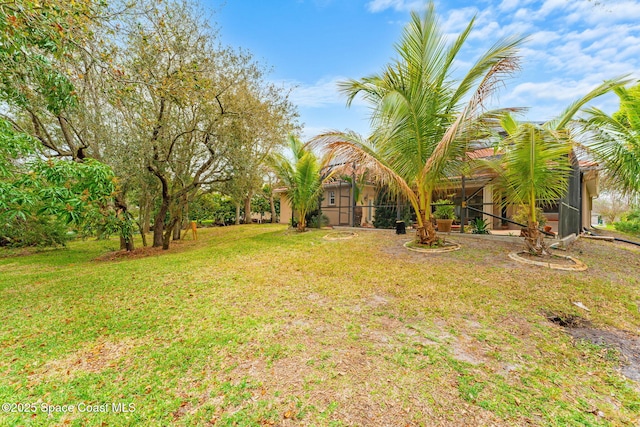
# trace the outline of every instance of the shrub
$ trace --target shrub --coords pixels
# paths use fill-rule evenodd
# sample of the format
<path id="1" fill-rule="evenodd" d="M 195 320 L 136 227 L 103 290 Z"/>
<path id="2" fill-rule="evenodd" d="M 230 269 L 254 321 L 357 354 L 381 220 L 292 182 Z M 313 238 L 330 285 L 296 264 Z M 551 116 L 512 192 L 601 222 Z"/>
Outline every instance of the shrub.
<path id="1" fill-rule="evenodd" d="M 74 238 L 74 234 L 68 233 L 68 229 L 61 221 L 49 216 L 40 216 L 38 217 L 29 217 L 24 220 L 17 218 L 0 226 L 0 246 L 19 247 L 26 247 L 33 246 L 37 247 L 60 246 L 65 246 L 68 241 Z"/>
<path id="2" fill-rule="evenodd" d="M 526 225 L 528 224 L 528 205 L 520 205 L 517 209 L 512 218 L 516 222 Z M 536 207 L 536 216 L 538 220 L 538 224 L 540 228 L 545 225 L 547 221 L 547 219 L 543 211 L 540 207 Z"/>
<path id="3" fill-rule="evenodd" d="M 329 223 L 329 219 L 326 215 L 319 213 L 321 214 L 313 215 L 308 221 L 307 226 L 311 228 L 319 228 L 327 226 Z"/>
<path id="4" fill-rule="evenodd" d="M 373 222 L 374 228 L 386 228 L 390 229 L 395 228 L 397 217 L 397 202 L 396 197 L 390 195 L 388 191 L 385 188 L 378 190 L 375 201 L 375 216 Z M 408 225 L 412 223 L 413 218 L 415 217 L 409 204 L 401 204 L 400 218 Z"/>
<path id="5" fill-rule="evenodd" d="M 486 227 L 488 227 L 488 223 L 482 218 L 475 218 L 475 219 L 471 221 L 472 233 L 473 234 L 490 234 L 490 230 Z"/>
<path id="6" fill-rule="evenodd" d="M 621 232 L 636 235 L 640 235 L 640 210 L 635 210 L 625 215 L 624 215 L 621 221 L 614 223 L 615 229 Z"/>

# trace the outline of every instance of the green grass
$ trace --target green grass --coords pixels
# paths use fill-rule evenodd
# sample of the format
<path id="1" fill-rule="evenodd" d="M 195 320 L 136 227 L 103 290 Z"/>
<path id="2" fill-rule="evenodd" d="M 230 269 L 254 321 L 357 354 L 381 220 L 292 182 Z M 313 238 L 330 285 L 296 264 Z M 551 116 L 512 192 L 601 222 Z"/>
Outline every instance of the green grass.
<path id="1" fill-rule="evenodd" d="M 326 230 L 295 234 L 276 224 L 199 229 L 200 240 L 175 244 L 170 251 L 129 258 L 108 256 L 117 241 L 77 241 L 67 248 L 20 256 L 8 252 L 0 260 L 0 402 L 38 405 L 35 414 L 0 413 L 0 425 L 154 426 L 175 425 L 257 426 L 272 425 L 346 426 L 351 425 L 503 425 L 598 426 L 637 425 L 640 413 L 639 387 L 618 373 L 619 355 L 615 350 L 573 340 L 562 329 L 546 320 L 546 312 L 580 315 L 600 328 L 636 331 L 640 328 L 640 252 L 598 241 L 580 241 L 572 253 L 591 268 L 578 274 L 516 264 L 506 257 L 518 244 L 459 238 L 462 250 L 441 254 L 424 254 L 407 251 L 393 232 L 362 231 L 353 239 L 334 241 L 323 240 Z M 41 405 L 108 405 L 109 412 L 41 413 Z M 135 411 L 114 413 L 111 403 L 121 403 Z M 591 309 L 588 313 L 571 304 L 578 300 Z"/>

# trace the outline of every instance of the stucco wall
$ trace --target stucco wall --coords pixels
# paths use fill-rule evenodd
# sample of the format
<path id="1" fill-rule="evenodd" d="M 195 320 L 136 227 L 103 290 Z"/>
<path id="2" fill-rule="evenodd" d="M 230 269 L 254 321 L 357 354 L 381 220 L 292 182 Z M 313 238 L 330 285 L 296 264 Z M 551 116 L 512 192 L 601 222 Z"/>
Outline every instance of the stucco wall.
<path id="1" fill-rule="evenodd" d="M 280 196 L 280 212 L 279 223 L 285 224 L 289 224 L 291 220 L 292 214 L 291 206 L 290 205 L 288 200 L 284 197 Z"/>

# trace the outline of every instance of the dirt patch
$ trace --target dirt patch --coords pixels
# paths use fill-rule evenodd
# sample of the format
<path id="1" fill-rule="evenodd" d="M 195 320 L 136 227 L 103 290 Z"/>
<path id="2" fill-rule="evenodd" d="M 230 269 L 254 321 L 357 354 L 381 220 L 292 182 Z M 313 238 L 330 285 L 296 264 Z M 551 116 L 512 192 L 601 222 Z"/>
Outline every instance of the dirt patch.
<path id="1" fill-rule="evenodd" d="M 152 256 L 157 256 L 182 251 L 197 243 L 193 241 L 188 242 L 180 240 L 171 242 L 170 249 L 164 250 L 160 247 L 141 247 L 137 248 L 132 251 L 120 250 L 106 253 L 94 259 L 94 261 L 100 262 L 111 261 L 115 261 L 123 259 L 133 259 L 144 258 Z"/>
<path id="2" fill-rule="evenodd" d="M 589 321 L 578 316 L 574 315 L 559 313 L 561 314 L 547 313 L 546 318 L 551 322 L 565 328 L 588 328 L 592 325 Z"/>
<path id="3" fill-rule="evenodd" d="M 35 373 L 36 376 L 56 376 L 73 375 L 77 372 L 81 372 L 98 373 L 108 368 L 116 367 L 119 360 L 126 356 L 137 344 L 134 340 L 125 339 L 117 341 L 107 341 L 101 340 L 92 343 L 86 347 L 62 359 L 54 360 L 45 364 L 40 372 Z"/>
<path id="4" fill-rule="evenodd" d="M 559 314 L 551 314 L 546 317 L 551 322 L 563 327 L 567 333 L 575 339 L 584 340 L 596 345 L 615 349 L 620 353 L 621 359 L 621 372 L 628 378 L 640 384 L 640 337 L 629 332 L 620 330 L 603 330 L 592 327 L 590 322 L 578 316 Z"/>
<path id="5" fill-rule="evenodd" d="M 619 351 L 621 356 L 621 372 L 628 378 L 637 382 L 640 386 L 640 337 L 625 331 L 616 330 L 610 331 L 584 327 L 568 328 L 567 331 L 574 339 L 581 339 L 592 343 L 598 345 L 615 349 Z"/>

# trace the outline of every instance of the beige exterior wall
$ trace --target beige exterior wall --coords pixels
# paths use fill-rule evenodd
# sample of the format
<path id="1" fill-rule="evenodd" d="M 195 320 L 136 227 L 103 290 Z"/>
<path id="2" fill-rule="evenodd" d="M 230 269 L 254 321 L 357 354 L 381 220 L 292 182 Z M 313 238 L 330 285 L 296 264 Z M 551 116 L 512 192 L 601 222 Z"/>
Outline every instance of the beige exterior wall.
<path id="1" fill-rule="evenodd" d="M 582 181 L 582 195 L 583 195 L 582 199 L 581 214 L 582 216 L 581 221 L 582 227 L 590 227 L 591 223 L 592 203 L 592 195 L 591 195 L 586 181 Z"/>
<path id="2" fill-rule="evenodd" d="M 289 224 L 292 216 L 292 210 L 288 200 L 284 197 L 280 196 L 280 212 L 279 223 L 284 224 Z"/>
<path id="3" fill-rule="evenodd" d="M 323 199 L 321 207 L 322 213 L 329 218 L 329 225 L 349 225 L 351 221 L 351 211 L 350 207 L 352 202 L 350 192 L 350 187 L 348 183 L 343 183 L 339 185 L 333 183 L 325 186 L 323 193 Z M 367 225 L 371 225 L 375 217 L 375 187 L 367 185 L 362 191 L 361 200 L 357 205 L 363 207 L 362 218 L 360 226 Z M 287 199 L 281 196 L 280 199 L 280 212 L 279 223 L 284 224 L 289 224 L 292 216 L 292 209 Z M 265 218 L 269 217 L 270 213 L 266 213 Z M 333 197 L 330 196 L 333 191 Z"/>
<path id="4" fill-rule="evenodd" d="M 591 227 L 593 210 L 593 199 L 599 197 L 599 174 L 598 170 L 588 170 L 583 173 L 582 190 L 582 207 L 581 205 L 582 215 L 581 221 L 582 223 L 582 227 Z"/>
<path id="5" fill-rule="evenodd" d="M 350 218 L 350 210 L 347 208 L 351 205 L 350 188 L 348 183 L 343 183 L 343 185 L 338 185 L 333 183 L 325 186 L 323 194 L 323 200 L 321 205 L 322 213 L 328 217 L 330 225 L 345 225 L 349 224 Z"/>
<path id="6" fill-rule="evenodd" d="M 352 209 L 351 188 L 348 182 L 341 183 L 332 183 L 325 185 L 321 207 L 322 213 L 328 217 L 330 225 L 350 225 L 351 221 Z M 375 188 L 370 185 L 366 185 L 361 191 L 360 200 L 356 205 L 362 207 L 362 218 L 360 223 L 355 226 L 371 225 L 375 216 Z"/>

